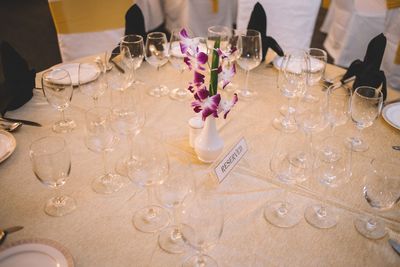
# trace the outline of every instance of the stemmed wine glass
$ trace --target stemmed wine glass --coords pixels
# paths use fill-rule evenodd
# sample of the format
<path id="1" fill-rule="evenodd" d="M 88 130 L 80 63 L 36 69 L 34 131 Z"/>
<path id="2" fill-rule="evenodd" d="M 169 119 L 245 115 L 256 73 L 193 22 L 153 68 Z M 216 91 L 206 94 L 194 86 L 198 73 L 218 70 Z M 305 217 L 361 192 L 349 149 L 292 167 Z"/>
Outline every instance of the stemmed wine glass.
<path id="1" fill-rule="evenodd" d="M 105 65 L 100 61 L 89 63 L 80 63 L 78 71 L 78 78 L 79 88 L 82 93 L 92 98 L 95 106 L 97 106 L 98 101 L 99 97 L 103 95 L 107 88 L 107 81 L 105 75 Z M 97 76 L 93 81 L 92 76 L 93 75 Z"/>
<path id="2" fill-rule="evenodd" d="M 108 86 L 111 90 L 122 92 L 124 91 L 132 84 L 133 78 L 132 79 L 134 66 L 130 51 L 128 47 L 124 45 L 120 45 L 119 51 L 115 51 L 111 52 L 109 61 L 113 62 L 114 67 L 110 71 L 106 73 L 106 78 Z"/>
<path id="3" fill-rule="evenodd" d="M 144 46 L 143 37 L 139 35 L 126 35 L 121 39 L 120 46 L 124 46 L 128 48 L 133 62 L 133 75 L 132 80 L 133 80 L 132 84 L 141 84 L 144 83 L 138 80 L 136 75 L 136 71 L 141 65 L 143 61 L 144 57 Z"/>
<path id="4" fill-rule="evenodd" d="M 352 121 L 356 126 L 358 130 L 358 136 L 352 137 L 347 138 L 346 143 L 348 147 L 354 151 L 359 152 L 368 150 L 368 145 L 365 140 L 361 139 L 361 131 L 366 128 L 372 125 L 374 121 L 378 118 L 381 112 L 383 103 L 383 93 L 378 89 L 372 87 L 364 86 L 359 86 L 355 91 L 351 99 L 350 113 Z"/>
<path id="5" fill-rule="evenodd" d="M 192 200 L 187 202 L 184 211 L 182 218 L 182 223 L 188 226 L 181 228 L 183 240 L 198 252 L 192 256 L 183 261 L 182 267 L 197 266 L 218 266 L 217 262 L 211 257 L 205 254 L 206 250 L 217 244 L 222 235 L 224 224 L 224 218 L 223 203 L 220 195 L 211 190 L 202 189 L 196 193 L 196 195 Z"/>
<path id="6" fill-rule="evenodd" d="M 168 155 L 159 136 L 153 132 L 148 130 L 144 130 L 135 137 L 135 146 L 137 157 L 128 163 L 128 175 L 132 182 L 141 187 L 147 188 L 148 206 L 135 212 L 132 219 L 133 224 L 139 231 L 151 233 L 151 232 L 155 232 L 167 226 L 169 222 L 169 214 L 163 207 L 154 203 L 154 189 L 158 186 L 162 185 L 168 176 L 169 168 L 169 162 Z"/>
<path id="7" fill-rule="evenodd" d="M 45 185 L 51 188 L 58 189 L 66 183 L 66 181 L 69 177 L 71 169 L 71 159 L 69 150 L 65 141 L 62 137 L 50 136 L 41 138 L 33 142 L 30 146 L 30 157 L 32 164 L 33 171 L 37 179 Z M 44 208 L 45 213 L 51 216 L 57 216 L 55 217 L 63 216 L 70 213 L 76 209 L 76 203 L 74 199 L 68 196 L 63 195 L 59 195 L 48 200 Z"/>
<path id="8" fill-rule="evenodd" d="M 315 85 L 319 83 L 322 79 L 324 77 L 327 61 L 327 54 L 324 50 L 316 48 L 309 48 L 307 52 L 308 57 L 309 61 L 309 66 L 308 85 Z M 309 101 L 313 101 L 314 97 L 312 94 L 312 92 L 306 91 L 304 97 Z"/>
<path id="9" fill-rule="evenodd" d="M 231 29 L 225 26 L 212 26 L 208 28 L 207 35 L 207 47 L 209 54 L 211 53 L 214 48 L 215 41 L 218 40 L 220 41 L 220 48 L 222 51 L 226 51 L 228 47 L 228 43 L 231 33 Z"/>
<path id="10" fill-rule="evenodd" d="M 189 165 L 189 168 L 176 160 L 177 161 L 170 161 L 170 168 L 168 177 L 160 187 L 158 187 L 157 196 L 160 201 L 164 206 L 173 210 L 173 216 L 174 224 L 162 230 L 160 233 L 158 241 L 161 248 L 170 253 L 180 253 L 184 252 L 185 246 L 180 229 L 187 226 L 180 223 L 180 220 L 182 212 L 182 205 L 184 201 L 194 193 L 194 179 L 192 179 L 192 171 Z"/>
<path id="11" fill-rule="evenodd" d="M 338 87 L 332 86 L 328 88 L 328 98 L 327 115 L 327 119 L 329 123 L 330 127 L 330 131 L 331 135 L 334 135 L 334 131 L 337 126 L 344 125 L 348 121 L 350 110 L 350 103 L 352 92 L 348 87 L 342 86 Z"/>
<path id="12" fill-rule="evenodd" d="M 382 159 L 374 159 L 370 161 L 368 170 L 364 178 L 363 195 L 367 202 L 373 209 L 374 213 L 378 210 L 388 210 L 400 201 L 400 181 L 399 162 L 392 160 L 385 161 Z M 360 234 L 370 239 L 379 239 L 384 237 L 386 233 L 385 223 L 375 215 L 372 217 L 360 217 L 355 219 L 354 222 L 355 227 Z"/>
<path id="13" fill-rule="evenodd" d="M 226 51 L 223 51 L 229 56 L 224 60 L 224 64 L 227 64 L 229 69 L 231 67 L 230 66 L 236 62 L 240 55 L 239 52 L 238 48 L 238 44 L 239 36 L 241 31 L 235 30 L 233 30 L 228 40 L 228 43 L 226 47 Z M 229 92 L 237 89 L 238 85 L 234 83 L 231 81 L 225 88 L 225 90 Z"/>
<path id="14" fill-rule="evenodd" d="M 157 68 L 158 77 L 159 75 L 159 68 L 166 64 L 168 61 L 168 48 L 167 39 L 165 34 L 161 32 L 153 32 L 148 34 L 145 47 L 145 57 L 147 62 L 151 65 Z M 165 96 L 169 93 L 169 89 L 164 85 L 158 85 L 147 92 L 152 96 L 157 97 Z"/>
<path id="15" fill-rule="evenodd" d="M 92 189 L 96 192 L 102 194 L 110 194 L 119 191 L 125 183 L 123 177 L 109 171 L 107 167 L 107 153 L 112 151 L 115 145 L 118 140 L 111 128 L 111 110 L 104 107 L 96 107 L 87 111 L 85 115 L 86 125 L 85 143 L 89 150 L 98 153 L 102 153 L 103 157 L 104 173 L 103 175 L 93 180 L 92 185 Z"/>
<path id="16" fill-rule="evenodd" d="M 70 105 L 73 93 L 73 89 L 72 82 L 70 76 L 68 72 L 62 69 L 51 69 L 44 72 L 42 76 L 42 88 L 48 102 L 57 110 L 61 111 L 62 115 L 62 119 L 54 124 L 52 128 L 54 132 L 59 133 L 64 133 L 72 131 L 76 127 L 76 123 L 71 119 L 67 119 L 65 116 L 65 111 Z"/>
<path id="17" fill-rule="evenodd" d="M 320 146 L 316 150 L 316 159 L 314 165 L 314 172 L 320 184 L 326 189 L 331 188 L 335 188 L 343 184 L 348 182 L 352 174 L 352 165 L 351 154 L 352 152 L 347 150 L 337 137 L 333 136 L 329 136 L 322 141 Z M 336 225 L 338 220 L 338 216 L 335 211 L 335 210 L 328 206 L 326 202 L 326 197 L 327 193 L 324 189 L 323 199 L 325 200 L 320 204 L 312 205 L 306 208 L 304 216 L 307 222 L 311 225 L 317 228 L 324 229 L 330 228 Z M 334 155 L 326 153 L 327 148 L 332 149 L 336 152 Z"/>
<path id="18" fill-rule="evenodd" d="M 238 41 L 238 45 L 239 55 L 241 55 L 237 58 L 237 62 L 240 67 L 246 71 L 246 77 L 244 89 L 238 90 L 238 92 L 244 99 L 249 99 L 255 96 L 257 92 L 252 91 L 248 88 L 249 72 L 260 64 L 262 59 L 262 45 L 261 36 L 260 32 L 253 30 L 245 30 L 244 32 L 240 33 Z"/>
<path id="19" fill-rule="evenodd" d="M 285 184 L 290 185 L 294 185 L 304 181 L 310 176 L 313 166 L 304 164 L 304 165 L 295 164 L 294 158 L 298 150 L 302 149 L 301 147 L 304 142 L 302 142 L 302 136 L 297 133 L 283 134 L 279 136 L 273 150 L 273 154 L 269 166 L 276 179 Z M 268 203 L 264 209 L 264 216 L 267 221 L 276 226 L 284 228 L 292 227 L 299 223 L 303 215 L 303 211 L 295 203 L 288 201 L 287 192 L 285 189 L 283 200 L 275 201 Z"/>
<path id="20" fill-rule="evenodd" d="M 181 53 L 180 44 L 181 38 L 180 33 L 180 29 L 177 29 L 172 31 L 169 46 L 170 44 L 169 53 L 169 60 L 173 67 L 179 71 L 181 75 L 180 75 L 182 78 L 182 75 L 187 68 L 186 64 L 184 63 L 183 59 L 185 55 Z M 186 100 L 191 95 L 187 89 L 179 87 L 172 89 L 170 93 L 170 97 L 175 100 L 182 101 Z"/>
<path id="21" fill-rule="evenodd" d="M 129 141 L 129 153 L 127 156 L 125 155 L 119 160 L 117 161 L 116 168 L 117 173 L 126 177 L 128 177 L 128 168 L 129 162 L 136 160 L 136 156 L 134 152 L 133 142 L 136 135 L 140 133 L 145 123 L 145 113 L 139 102 L 140 97 L 138 92 L 135 90 L 126 90 L 124 91 L 115 92 L 112 95 L 112 128 L 115 132 L 119 134 L 127 137 Z"/>

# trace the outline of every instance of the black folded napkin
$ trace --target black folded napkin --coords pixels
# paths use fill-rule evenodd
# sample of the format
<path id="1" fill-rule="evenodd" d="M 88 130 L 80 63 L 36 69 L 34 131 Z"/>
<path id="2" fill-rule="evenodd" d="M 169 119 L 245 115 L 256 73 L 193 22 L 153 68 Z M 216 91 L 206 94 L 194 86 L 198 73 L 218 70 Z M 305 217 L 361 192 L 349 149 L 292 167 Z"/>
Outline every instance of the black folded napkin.
<path id="1" fill-rule="evenodd" d="M 255 5 L 250 18 L 247 29 L 251 29 L 259 31 L 261 33 L 262 41 L 263 58 L 262 59 L 264 62 L 268 49 L 269 48 L 270 48 L 274 51 L 280 56 L 284 56 L 284 53 L 282 49 L 276 41 L 276 40 L 271 37 L 266 35 L 267 31 L 267 17 L 264 9 L 258 1 Z"/>
<path id="2" fill-rule="evenodd" d="M 146 35 L 146 34 L 144 18 L 143 14 L 141 10 L 137 4 L 133 4 L 128 10 L 125 16 L 125 35 L 130 35 L 132 34 L 141 35 L 145 41 Z"/>
<path id="3" fill-rule="evenodd" d="M 353 61 L 341 80 L 343 82 L 347 79 L 354 76 L 356 77 L 353 86 L 353 90 L 360 86 L 368 86 L 372 87 L 377 88 L 382 85 L 383 100 L 385 100 L 387 96 L 387 91 L 386 78 L 384 72 L 380 70 L 382 60 L 386 45 L 386 38 L 383 33 L 381 33 L 370 41 L 363 61 L 358 59 Z"/>
<path id="4" fill-rule="evenodd" d="M 0 45 L 0 50 L 4 76 L 5 80 L 4 83 L 0 84 L 0 112 L 3 116 L 8 110 L 13 110 L 19 108 L 31 99 L 33 95 L 33 89 L 35 85 L 35 69 L 30 70 L 27 63 L 9 43 L 3 41 Z"/>

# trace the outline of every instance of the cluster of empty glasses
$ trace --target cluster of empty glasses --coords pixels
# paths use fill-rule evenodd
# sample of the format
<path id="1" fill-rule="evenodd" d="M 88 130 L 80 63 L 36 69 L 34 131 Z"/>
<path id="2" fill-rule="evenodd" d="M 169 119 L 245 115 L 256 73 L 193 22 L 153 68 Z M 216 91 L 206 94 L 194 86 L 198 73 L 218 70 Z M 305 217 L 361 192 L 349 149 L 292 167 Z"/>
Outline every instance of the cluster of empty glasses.
<path id="1" fill-rule="evenodd" d="M 273 119 L 272 123 L 275 128 L 282 132 L 275 145 L 269 168 L 280 182 L 289 185 L 299 184 L 310 178 L 316 179 L 325 189 L 337 187 L 349 182 L 352 176 L 353 152 L 367 151 L 368 145 L 361 135 L 361 130 L 372 125 L 380 115 L 383 103 L 383 95 L 380 89 L 366 86 L 359 86 L 354 92 L 347 85 L 335 84 L 329 87 L 322 84 L 327 60 L 327 53 L 321 49 L 311 48 L 307 51 L 297 50 L 288 52 L 279 62 L 280 69 L 277 80 L 279 90 L 288 100 L 287 106 L 279 108 L 283 116 Z M 382 210 L 389 209 L 400 200 L 400 174 L 396 169 L 396 163 L 386 159 L 375 159 L 368 163 L 363 180 L 363 193 L 366 200 L 373 208 Z M 299 203 L 288 201 L 286 190 L 282 201 L 268 202 L 264 210 L 264 216 L 267 221 L 279 227 L 292 227 L 299 223 L 303 215 L 303 211 Z M 304 210 L 304 217 L 309 224 L 317 228 L 324 229 L 330 228 L 336 225 L 338 221 L 338 215 L 334 208 L 327 204 L 326 191 L 324 190 L 322 203 L 309 206 Z M 371 239 L 377 239 L 385 236 L 386 230 L 383 221 L 376 216 L 362 216 L 354 220 L 354 224 L 359 233 Z M 335 128 L 346 123 L 350 119 L 359 131 L 358 136 L 344 139 L 335 134 Z M 330 128 L 329 136 L 316 143 L 312 136 L 328 127 Z"/>

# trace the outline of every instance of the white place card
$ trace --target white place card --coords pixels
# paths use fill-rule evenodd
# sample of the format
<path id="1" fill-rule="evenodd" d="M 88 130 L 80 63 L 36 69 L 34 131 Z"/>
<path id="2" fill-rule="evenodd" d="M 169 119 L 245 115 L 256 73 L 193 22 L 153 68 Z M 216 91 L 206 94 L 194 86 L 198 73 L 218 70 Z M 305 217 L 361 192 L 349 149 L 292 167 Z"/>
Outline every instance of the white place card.
<path id="1" fill-rule="evenodd" d="M 220 183 L 224 182 L 223 181 L 233 168 L 237 165 L 248 150 L 248 147 L 245 139 L 242 137 L 237 144 L 233 146 L 233 147 L 228 153 L 214 169 L 216 175 Z"/>

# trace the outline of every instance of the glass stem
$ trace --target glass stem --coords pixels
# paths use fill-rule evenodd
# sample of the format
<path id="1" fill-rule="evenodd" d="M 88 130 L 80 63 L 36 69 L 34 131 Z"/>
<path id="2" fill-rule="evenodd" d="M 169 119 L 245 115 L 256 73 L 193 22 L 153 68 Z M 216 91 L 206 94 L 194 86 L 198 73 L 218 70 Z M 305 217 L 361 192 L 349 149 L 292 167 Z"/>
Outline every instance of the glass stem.
<path id="1" fill-rule="evenodd" d="M 146 216 L 149 221 L 157 215 L 155 209 L 153 208 L 154 194 L 154 186 L 152 185 L 147 185 L 146 188 L 148 200 L 148 205 L 147 212 Z"/>
<path id="2" fill-rule="evenodd" d="M 130 146 L 129 150 L 130 148 L 129 152 L 130 150 L 129 154 L 130 160 L 133 160 L 134 158 L 134 150 L 133 146 L 134 142 L 133 138 L 134 140 L 134 136 L 133 134 L 129 134 L 128 136 L 129 142 L 129 148 Z"/>
<path id="3" fill-rule="evenodd" d="M 280 206 L 277 211 L 280 216 L 285 216 L 288 212 L 288 191 L 285 189 L 284 188 L 283 195 L 283 200 Z"/>
<path id="4" fill-rule="evenodd" d="M 250 71 L 248 70 L 246 70 L 245 86 L 245 90 L 243 91 L 248 92 L 249 92 L 248 85 L 249 75 Z"/>
<path id="5" fill-rule="evenodd" d="M 107 163 L 107 152 L 104 150 L 102 153 L 103 166 L 103 170 L 105 175 L 109 174 Z"/>
<path id="6" fill-rule="evenodd" d="M 290 97 L 289 97 L 286 99 L 288 100 L 287 103 L 287 112 L 285 116 L 285 119 L 286 123 L 291 122 L 292 118 L 292 114 L 291 110 L 292 106 L 291 103 L 292 98 Z"/>
<path id="7" fill-rule="evenodd" d="M 62 121 L 65 122 L 66 121 L 65 117 L 65 113 L 64 110 L 65 109 L 61 110 L 62 116 Z"/>
<path id="8" fill-rule="evenodd" d="M 319 218 L 323 218 L 327 216 L 327 186 L 324 186 L 322 201 L 321 202 L 320 207 L 317 211 L 317 214 Z"/>
<path id="9" fill-rule="evenodd" d="M 98 105 L 98 97 L 96 96 L 97 97 L 93 97 L 94 106 L 97 107 Z"/>
<path id="10" fill-rule="evenodd" d="M 137 68 L 133 67 L 133 73 L 132 84 L 135 84 L 136 80 L 136 69 Z"/>

